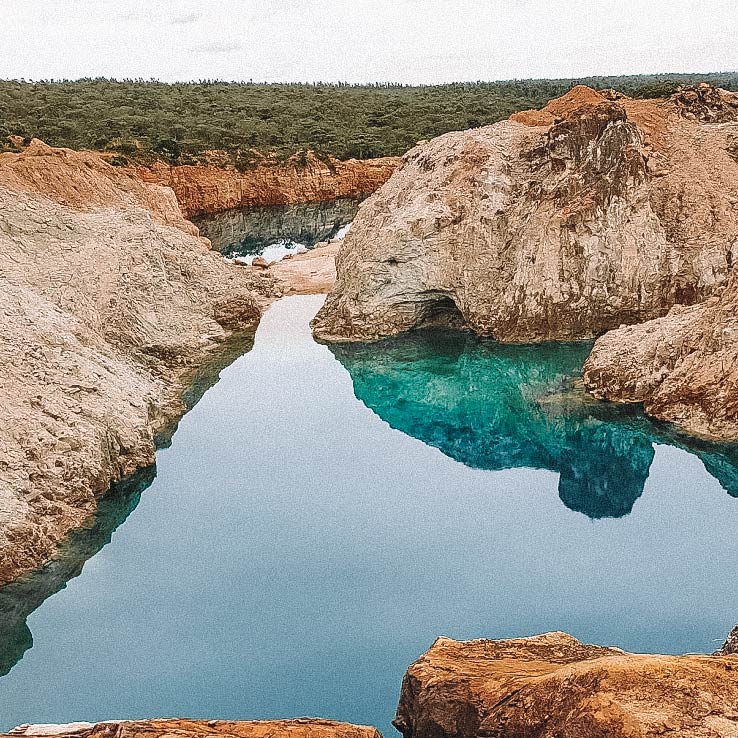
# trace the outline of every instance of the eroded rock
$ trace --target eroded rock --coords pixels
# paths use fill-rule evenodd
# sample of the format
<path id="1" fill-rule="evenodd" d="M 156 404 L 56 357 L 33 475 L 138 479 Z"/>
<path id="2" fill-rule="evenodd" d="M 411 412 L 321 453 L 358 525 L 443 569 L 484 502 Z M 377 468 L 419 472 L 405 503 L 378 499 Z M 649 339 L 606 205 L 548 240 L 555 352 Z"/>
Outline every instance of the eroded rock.
<path id="1" fill-rule="evenodd" d="M 143 181 L 164 185 L 173 189 L 185 215 L 189 217 L 210 214 L 241 207 L 325 202 L 345 198 L 362 198 L 372 193 L 385 182 L 400 163 L 399 157 L 341 161 L 333 159 L 323 160 L 309 153 L 303 161 L 295 157 L 283 164 L 267 159 L 253 168 L 240 172 L 231 166 L 188 165 L 170 166 L 160 161 L 150 167 L 138 166 L 130 170 Z"/>
<path id="2" fill-rule="evenodd" d="M 244 721 L 166 719 L 130 721 L 116 721 L 96 723 L 75 723 L 64 725 L 30 725 L 20 726 L 7 734 L 15 736 L 60 736 L 71 738 L 170 738 L 175 736 L 179 738 L 381 738 L 381 734 L 375 728 L 327 720 L 303 718 L 290 720 Z"/>
<path id="3" fill-rule="evenodd" d="M 717 127 L 685 118 L 683 105 L 677 101 L 611 99 L 580 86 L 540 111 L 517 114 L 512 120 L 464 132 L 446 134 L 409 151 L 402 166 L 361 208 L 337 258 L 337 284 L 313 324 L 316 336 L 326 341 L 369 340 L 434 323 L 462 326 L 503 341 L 531 341 L 593 337 L 613 328 L 662 316 L 675 304 L 693 304 L 717 292 L 738 255 L 738 168 L 729 150 L 738 126 L 733 117 Z"/>
<path id="4" fill-rule="evenodd" d="M 498 641 L 482 640 L 459 642 L 442 637 L 406 671 L 394 725 L 408 738 L 650 738 L 667 735 L 677 738 L 735 738 L 738 718 L 738 659 L 734 656 L 670 656 L 630 654 L 614 648 L 585 645 L 565 633 L 550 633 L 536 637 Z"/>
<path id="5" fill-rule="evenodd" d="M 156 436 L 186 409 L 181 393 L 198 367 L 207 362 L 234 330 L 253 330 L 262 311 L 251 289 L 257 282 L 243 270 L 225 263 L 183 217 L 171 190 L 145 183 L 103 162 L 98 155 L 51 148 L 36 140 L 21 154 L 0 154 L 0 367 L 0 585 L 48 560 L 62 536 L 85 520 L 111 482 L 153 462 Z"/>
<path id="6" fill-rule="evenodd" d="M 732 276 L 724 291 L 700 304 L 689 307 L 675 307 L 664 317 L 635 326 L 624 327 L 610 332 L 597 340 L 583 370 L 585 386 L 596 397 L 613 401 L 643 403 L 647 413 L 657 418 L 672 422 L 692 433 L 709 438 L 727 441 L 738 441 L 738 276 Z"/>

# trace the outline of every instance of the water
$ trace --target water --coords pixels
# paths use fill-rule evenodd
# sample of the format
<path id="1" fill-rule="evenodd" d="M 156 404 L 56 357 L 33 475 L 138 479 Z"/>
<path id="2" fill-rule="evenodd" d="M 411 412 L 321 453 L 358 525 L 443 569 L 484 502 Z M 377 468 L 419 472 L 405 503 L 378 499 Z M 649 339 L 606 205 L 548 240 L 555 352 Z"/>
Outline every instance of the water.
<path id="1" fill-rule="evenodd" d="M 330 202 L 235 209 L 195 220 L 203 236 L 210 239 L 214 248 L 229 258 L 236 258 L 248 264 L 257 254 L 270 262 L 279 260 L 288 254 L 293 254 L 313 247 L 318 242 L 339 239 L 344 236 L 359 207 L 359 200 L 347 198 Z"/>
<path id="2" fill-rule="evenodd" d="M 107 500 L 97 521 L 69 542 L 60 560 L 27 581 L 0 591 L 0 672 L 0 729 L 21 723 L 168 716 L 246 719 L 314 715 L 376 725 L 388 735 L 404 669 L 439 636 L 503 638 L 561 628 L 586 641 L 645 651 L 713 651 L 738 618 L 736 524 L 734 449 L 689 442 L 638 414 L 588 400 L 573 382 L 587 346 L 503 347 L 448 333 L 417 334 L 368 346 L 323 347 L 312 341 L 307 323 L 320 305 L 321 297 L 291 297 L 274 304 L 259 327 L 253 350 L 235 361 L 179 425 L 170 447 L 159 452 L 155 480 L 141 476 Z"/>

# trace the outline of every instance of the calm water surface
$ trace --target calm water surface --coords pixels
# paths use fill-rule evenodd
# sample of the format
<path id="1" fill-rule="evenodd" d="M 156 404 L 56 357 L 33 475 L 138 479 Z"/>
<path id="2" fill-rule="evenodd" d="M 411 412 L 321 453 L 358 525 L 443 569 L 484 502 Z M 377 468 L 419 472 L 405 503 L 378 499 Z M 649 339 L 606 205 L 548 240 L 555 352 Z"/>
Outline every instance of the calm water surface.
<path id="1" fill-rule="evenodd" d="M 320 297 L 291 297 L 274 304 L 258 329 L 254 349 L 235 361 L 180 424 L 170 448 L 160 451 L 155 481 L 144 474 L 106 501 L 90 529 L 73 538 L 60 560 L 27 581 L 0 591 L 0 674 L 0 729 L 21 723 L 168 716 L 263 718 L 316 715 L 378 726 L 388 735 L 404 669 L 439 636 L 503 638 L 561 628 L 587 641 L 646 651 L 712 651 L 738 618 L 737 498 L 738 478 L 732 449 L 687 443 L 641 416 L 586 399 L 574 382 L 587 346 L 502 347 L 459 334 L 425 333 L 364 346 L 323 347 L 312 341 L 307 323 L 322 302 Z"/>

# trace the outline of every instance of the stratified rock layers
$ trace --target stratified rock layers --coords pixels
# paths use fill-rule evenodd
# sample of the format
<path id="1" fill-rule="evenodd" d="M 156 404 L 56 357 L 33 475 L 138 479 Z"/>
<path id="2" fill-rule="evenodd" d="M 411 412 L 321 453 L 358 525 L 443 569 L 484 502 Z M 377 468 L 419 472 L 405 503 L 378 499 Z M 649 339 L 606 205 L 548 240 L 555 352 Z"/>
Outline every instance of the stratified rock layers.
<path id="1" fill-rule="evenodd" d="M 35 140 L 23 154 L 0 154 L 0 393 L 0 585 L 46 561 L 67 531 L 83 522 L 112 481 L 154 461 L 154 435 L 185 410 L 180 395 L 188 376 L 236 329 L 254 328 L 261 311 L 250 290 L 248 273 L 225 263 L 182 217 L 171 189 L 146 184 L 102 161 L 97 155 L 50 148 Z"/>
<path id="2" fill-rule="evenodd" d="M 738 719 L 738 656 L 670 656 L 629 654 L 618 649 L 586 645 L 563 633 L 551 633 L 535 637 L 502 641 L 479 640 L 462 643 L 442 637 L 406 671 L 395 722 L 405 738 L 649 738 L 666 735 L 676 738 L 735 738 Z"/>
<path id="3" fill-rule="evenodd" d="M 314 322 L 315 335 L 327 341 L 370 340 L 433 323 L 461 325 L 503 341 L 519 342 L 592 337 L 611 329 L 664 315 L 675 304 L 693 304 L 717 291 L 738 255 L 738 165 L 731 154 L 738 123 L 704 124 L 679 101 L 612 100 L 585 88 L 577 88 L 527 120 L 525 116 L 483 128 L 448 134 L 414 148 L 405 156 L 403 166 L 362 206 L 337 259 L 337 284 Z M 728 93 L 719 93 L 728 110 L 736 110 Z"/>
<path id="4" fill-rule="evenodd" d="M 382 738 L 376 728 L 326 720 L 305 718 L 291 720 L 247 721 L 225 721 L 217 720 L 203 721 L 180 719 L 166 719 L 131 721 L 116 721 L 93 724 L 80 723 L 65 725 L 42 725 L 20 726 L 9 735 L 36 736 L 61 736 L 65 738 L 165 738 L 253 738 Z"/>
<path id="5" fill-rule="evenodd" d="M 384 184 L 400 163 L 400 158 L 391 157 L 367 160 L 351 160 L 319 159 L 311 154 L 301 161 L 295 157 L 283 164 L 267 161 L 251 169 L 241 172 L 232 167 L 204 166 L 169 166 L 160 161 L 151 167 L 136 167 L 134 171 L 144 181 L 172 187 L 186 217 L 210 214 L 241 207 L 325 202 L 345 198 L 364 198 Z"/>

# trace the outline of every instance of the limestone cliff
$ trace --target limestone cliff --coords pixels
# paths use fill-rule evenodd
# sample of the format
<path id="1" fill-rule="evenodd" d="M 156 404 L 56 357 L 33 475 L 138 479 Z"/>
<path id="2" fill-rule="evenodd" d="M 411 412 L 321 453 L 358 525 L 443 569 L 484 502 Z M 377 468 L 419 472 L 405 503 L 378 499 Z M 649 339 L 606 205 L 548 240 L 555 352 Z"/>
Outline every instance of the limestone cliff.
<path id="1" fill-rule="evenodd" d="M 400 163 L 400 159 L 392 157 L 368 160 L 349 160 L 319 159 L 311 154 L 301 161 L 296 156 L 282 164 L 266 159 L 256 167 L 240 172 L 231 166 L 213 166 L 193 165 L 171 166 L 159 161 L 150 167 L 137 166 L 131 170 L 144 181 L 168 186 L 173 189 L 184 213 L 188 217 L 214 213 L 238 207 L 322 202 L 345 198 L 362 198 L 372 193 L 387 180 Z"/>
<path id="2" fill-rule="evenodd" d="M 54 149 L 36 141 L 21 154 L 0 154 L 0 367 L 0 584 L 46 561 L 67 531 L 83 522 L 111 482 L 154 460 L 155 434 L 185 410 L 180 394 L 190 374 L 213 355 L 234 329 L 253 329 L 261 313 L 250 287 L 258 284 L 256 277 L 224 262 L 183 218 L 171 189 L 145 184 L 94 155 Z"/>
<path id="3" fill-rule="evenodd" d="M 652 738 L 667 734 L 676 738 L 734 738 L 738 716 L 738 656 L 681 656 L 635 655 L 613 648 L 586 645 L 563 633 L 550 633 L 540 636 L 502 641 L 481 640 L 462 642 L 440 637 L 419 660 L 410 666 L 404 678 L 395 724 L 406 738 L 634 738 Z"/>
<path id="4" fill-rule="evenodd" d="M 675 304 L 691 304 L 711 295 L 721 286 L 738 254 L 738 165 L 735 160 L 738 108 L 731 94 L 705 87 L 694 90 L 699 104 L 680 96 L 668 101 L 632 100 L 579 87 L 540 111 L 518 114 L 511 120 L 483 128 L 447 134 L 410 150 L 391 179 L 362 205 L 337 259 L 337 284 L 314 322 L 315 336 L 329 341 L 374 339 L 432 323 L 452 324 L 508 342 L 592 337 L 616 327 L 662 316 Z M 696 109 L 720 107 L 720 124 L 705 124 L 710 115 L 694 113 L 687 103 Z"/>

